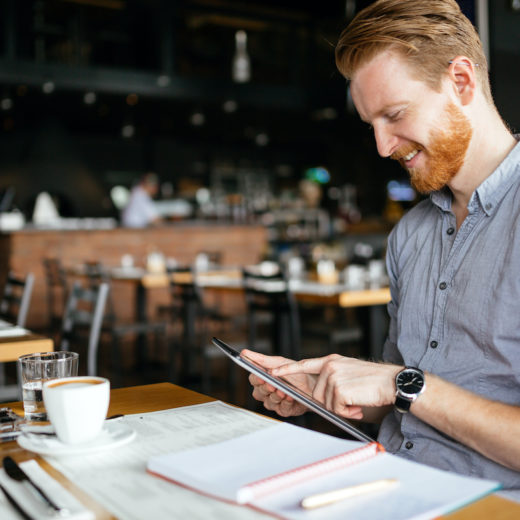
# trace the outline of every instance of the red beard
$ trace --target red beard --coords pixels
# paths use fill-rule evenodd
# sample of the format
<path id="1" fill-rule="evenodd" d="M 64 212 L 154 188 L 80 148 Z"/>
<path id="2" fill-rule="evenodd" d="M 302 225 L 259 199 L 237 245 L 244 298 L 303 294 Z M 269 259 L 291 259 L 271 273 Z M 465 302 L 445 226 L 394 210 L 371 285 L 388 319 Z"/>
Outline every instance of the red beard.
<path id="1" fill-rule="evenodd" d="M 417 149 L 426 155 L 426 166 L 422 168 L 413 168 L 409 170 L 412 186 L 419 192 L 424 194 L 439 190 L 446 186 L 455 176 L 461 168 L 472 136 L 472 129 L 468 120 L 460 109 L 454 103 L 448 103 L 445 110 L 444 130 L 436 129 L 431 130 L 429 144 L 426 148 L 418 144 L 411 145 L 394 152 L 390 158 L 398 160 L 402 166 L 406 168 L 403 158 L 412 151 Z"/>

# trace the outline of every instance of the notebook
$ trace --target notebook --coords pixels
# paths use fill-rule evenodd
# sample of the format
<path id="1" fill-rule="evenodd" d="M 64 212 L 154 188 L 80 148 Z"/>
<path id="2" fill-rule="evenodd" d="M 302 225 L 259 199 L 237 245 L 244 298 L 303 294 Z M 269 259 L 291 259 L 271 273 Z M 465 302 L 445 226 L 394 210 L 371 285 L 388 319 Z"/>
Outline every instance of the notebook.
<path id="1" fill-rule="evenodd" d="M 499 483 L 466 477 L 428 467 L 387 453 L 378 443 L 362 443 L 326 435 L 285 423 L 280 423 L 245 435 L 206 446 L 152 457 L 147 464 L 148 472 L 199 492 L 225 501 L 237 503 L 289 519 L 311 518 L 343 519 L 347 517 L 379 520 L 384 509 L 384 517 L 397 520 L 432 518 L 462 506 L 499 488 Z M 343 501 L 311 511 L 301 508 L 301 499 L 314 494 L 374 481 L 380 479 L 398 479 L 399 485 L 394 488 Z"/>

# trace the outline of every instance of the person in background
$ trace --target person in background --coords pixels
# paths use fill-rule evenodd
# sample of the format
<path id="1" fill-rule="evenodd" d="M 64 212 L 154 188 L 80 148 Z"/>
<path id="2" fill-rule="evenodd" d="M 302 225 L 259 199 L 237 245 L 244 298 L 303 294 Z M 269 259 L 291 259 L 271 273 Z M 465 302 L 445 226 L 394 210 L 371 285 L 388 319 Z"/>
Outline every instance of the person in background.
<path id="1" fill-rule="evenodd" d="M 351 95 L 361 119 L 372 127 L 379 155 L 397 160 L 409 172 L 414 188 L 429 196 L 406 213 L 388 237 L 387 265 L 391 294 L 389 331 L 381 363 L 334 355 L 295 362 L 248 351 L 243 353 L 278 376 L 288 377 L 331 410 L 347 418 L 381 422 L 378 439 L 388 451 L 416 461 L 458 473 L 500 481 L 510 497 L 520 501 L 520 266 L 520 146 L 498 113 L 491 95 L 486 59 L 478 34 L 455 0 L 378 0 L 359 13 L 341 35 L 336 48 L 336 65 L 350 83 Z M 284 417 L 304 413 L 306 408 L 252 375 L 253 396 Z"/>
<path id="2" fill-rule="evenodd" d="M 150 172 L 145 174 L 137 185 L 133 187 L 128 203 L 122 211 L 121 222 L 124 227 L 143 228 L 152 225 L 156 225 L 163 222 L 152 200 L 157 194 L 159 187 L 159 182 L 156 174 Z"/>

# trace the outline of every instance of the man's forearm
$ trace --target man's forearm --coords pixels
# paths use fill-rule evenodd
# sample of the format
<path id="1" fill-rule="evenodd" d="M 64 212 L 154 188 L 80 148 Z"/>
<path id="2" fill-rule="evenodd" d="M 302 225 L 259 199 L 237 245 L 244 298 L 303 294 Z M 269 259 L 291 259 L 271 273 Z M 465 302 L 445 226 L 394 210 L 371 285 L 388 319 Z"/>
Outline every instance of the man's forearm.
<path id="1" fill-rule="evenodd" d="M 411 412 L 421 420 L 494 461 L 515 470 L 520 470 L 520 407 L 510 405 L 486 399 L 430 374 L 426 374 L 426 391 L 411 405 Z"/>

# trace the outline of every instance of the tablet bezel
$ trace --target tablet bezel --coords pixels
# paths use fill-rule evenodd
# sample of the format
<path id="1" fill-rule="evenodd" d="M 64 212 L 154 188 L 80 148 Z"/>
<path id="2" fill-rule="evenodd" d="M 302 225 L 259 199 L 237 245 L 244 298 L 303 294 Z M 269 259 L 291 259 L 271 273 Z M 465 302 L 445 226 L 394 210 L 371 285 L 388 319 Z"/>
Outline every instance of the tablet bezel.
<path id="1" fill-rule="evenodd" d="M 239 352 L 218 338 L 212 337 L 212 343 L 237 364 L 251 373 L 257 376 L 318 414 L 359 440 L 365 442 L 375 442 L 375 440 L 355 427 L 346 420 L 338 415 L 328 410 L 318 402 L 295 387 L 289 382 L 279 377 L 274 376 L 270 374 L 263 368 L 247 358 L 241 356 Z"/>

